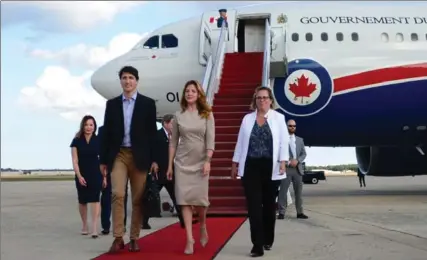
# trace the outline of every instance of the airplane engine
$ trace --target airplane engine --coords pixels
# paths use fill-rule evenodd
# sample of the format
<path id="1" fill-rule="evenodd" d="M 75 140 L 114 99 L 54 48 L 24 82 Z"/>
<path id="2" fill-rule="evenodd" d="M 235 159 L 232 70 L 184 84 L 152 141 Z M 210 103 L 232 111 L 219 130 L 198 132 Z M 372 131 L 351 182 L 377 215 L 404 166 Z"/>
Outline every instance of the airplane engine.
<path id="1" fill-rule="evenodd" d="M 356 156 L 358 165 L 361 172 L 367 175 L 378 176 L 407 176 L 427 174 L 427 155 L 422 155 L 414 146 L 408 147 L 400 147 L 356 147 Z"/>

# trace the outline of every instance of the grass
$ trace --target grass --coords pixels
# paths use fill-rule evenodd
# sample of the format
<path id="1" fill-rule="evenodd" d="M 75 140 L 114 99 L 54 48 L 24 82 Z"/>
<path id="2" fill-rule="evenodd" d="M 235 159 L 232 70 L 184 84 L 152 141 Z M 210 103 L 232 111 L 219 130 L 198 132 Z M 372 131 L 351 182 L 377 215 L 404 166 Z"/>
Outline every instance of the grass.
<path id="1" fill-rule="evenodd" d="M 14 182 L 33 181 L 65 181 L 74 180 L 74 175 L 30 175 L 22 176 L 24 175 L 20 175 L 16 176 L 2 176 L 1 179 L 2 182 Z"/>

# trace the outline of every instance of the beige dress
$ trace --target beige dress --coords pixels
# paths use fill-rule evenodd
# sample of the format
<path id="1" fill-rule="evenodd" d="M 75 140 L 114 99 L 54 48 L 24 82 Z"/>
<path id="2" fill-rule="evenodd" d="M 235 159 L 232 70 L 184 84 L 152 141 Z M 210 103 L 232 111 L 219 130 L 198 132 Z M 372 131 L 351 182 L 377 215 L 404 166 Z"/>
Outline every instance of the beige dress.
<path id="1" fill-rule="evenodd" d="M 201 118 L 198 114 L 198 111 L 184 111 L 186 112 L 177 111 L 175 114 L 175 120 L 173 120 L 173 128 L 170 146 L 176 147 L 176 153 L 174 165 L 175 192 L 176 200 L 178 205 L 209 206 L 208 190 L 209 186 L 209 175 L 203 177 L 203 167 L 206 160 L 207 153 L 207 149 L 214 150 L 215 138 L 215 128 L 214 119 L 212 113 L 208 119 Z"/>

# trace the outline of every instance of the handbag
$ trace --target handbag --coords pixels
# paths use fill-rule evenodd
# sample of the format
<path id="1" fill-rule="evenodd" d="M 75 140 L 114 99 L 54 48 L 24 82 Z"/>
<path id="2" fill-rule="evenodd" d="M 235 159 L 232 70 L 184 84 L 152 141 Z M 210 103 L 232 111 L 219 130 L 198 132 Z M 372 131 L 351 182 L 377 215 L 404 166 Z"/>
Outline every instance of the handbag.
<path id="1" fill-rule="evenodd" d="M 143 216 L 150 217 L 156 216 L 160 215 L 161 211 L 160 206 L 160 196 L 158 188 L 152 174 L 147 174 L 146 185 L 144 193 L 142 200 L 142 212 Z"/>

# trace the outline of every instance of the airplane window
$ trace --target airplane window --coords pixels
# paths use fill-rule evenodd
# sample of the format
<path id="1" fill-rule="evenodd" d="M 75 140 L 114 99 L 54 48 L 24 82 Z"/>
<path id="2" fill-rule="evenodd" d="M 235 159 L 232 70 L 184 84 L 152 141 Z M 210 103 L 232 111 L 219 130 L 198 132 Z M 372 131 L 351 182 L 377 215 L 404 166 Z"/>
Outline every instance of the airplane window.
<path id="1" fill-rule="evenodd" d="M 411 36 L 411 40 L 414 41 L 418 41 L 418 34 L 414 33 L 412 33 Z"/>
<path id="2" fill-rule="evenodd" d="M 353 41 L 358 41 L 359 39 L 359 37 L 357 33 L 353 33 L 352 32 L 351 37 Z"/>
<path id="3" fill-rule="evenodd" d="M 144 44 L 143 47 L 145 49 L 152 49 L 159 48 L 159 37 L 158 35 L 150 37 Z"/>
<path id="4" fill-rule="evenodd" d="M 384 42 L 388 42 L 389 40 L 389 35 L 386 33 L 382 33 L 381 36 L 382 41 Z"/>
<path id="5" fill-rule="evenodd" d="M 295 43 L 296 42 L 299 40 L 299 35 L 297 33 L 293 33 L 292 35 L 292 39 Z"/>
<path id="6" fill-rule="evenodd" d="M 343 41 L 344 35 L 343 37 L 343 33 L 338 33 L 337 32 L 336 37 L 338 41 Z"/>
<path id="7" fill-rule="evenodd" d="M 396 36 L 396 40 L 397 42 L 401 42 L 405 39 L 404 38 L 402 33 L 397 33 Z"/>
<path id="8" fill-rule="evenodd" d="M 323 41 L 327 41 L 328 39 L 328 34 L 326 33 L 322 33 L 321 36 L 321 40 Z"/>
<path id="9" fill-rule="evenodd" d="M 162 48 L 173 48 L 178 47 L 178 38 L 176 37 L 172 34 L 165 34 L 167 35 L 162 35 Z"/>
<path id="10" fill-rule="evenodd" d="M 305 35 L 306 41 L 312 42 L 311 41 L 313 40 L 313 36 L 312 33 L 306 33 L 306 37 Z"/>

